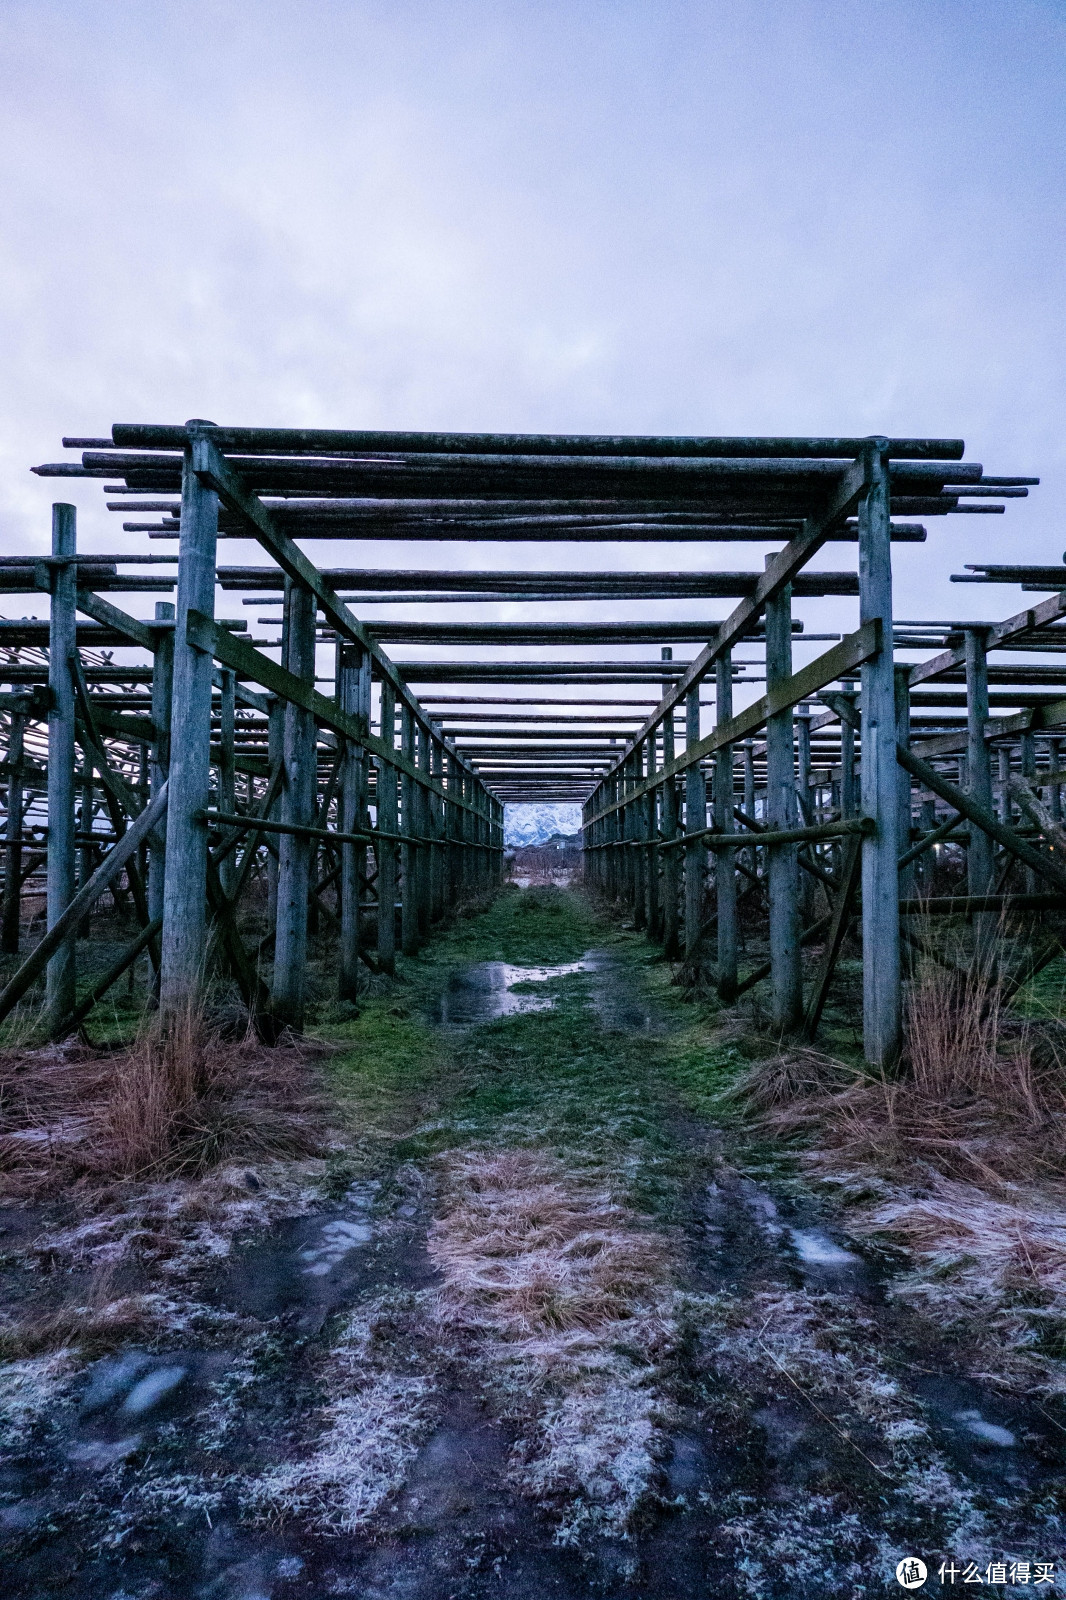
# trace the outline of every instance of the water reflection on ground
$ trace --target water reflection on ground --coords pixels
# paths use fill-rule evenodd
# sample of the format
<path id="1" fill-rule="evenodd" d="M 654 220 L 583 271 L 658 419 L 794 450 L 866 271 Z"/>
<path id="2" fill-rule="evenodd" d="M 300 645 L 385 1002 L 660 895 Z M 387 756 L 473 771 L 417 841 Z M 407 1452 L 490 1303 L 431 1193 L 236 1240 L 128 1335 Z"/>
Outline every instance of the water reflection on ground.
<path id="1" fill-rule="evenodd" d="M 452 974 L 446 987 L 430 1008 L 431 1019 L 438 1024 L 448 1026 L 475 1026 L 504 1016 L 552 1009 L 554 998 L 547 994 L 531 994 L 525 991 L 524 985 L 547 983 L 574 973 L 591 970 L 587 956 L 576 962 L 549 966 L 517 966 L 497 961 L 479 963 Z M 520 983 L 524 988 L 519 992 L 514 992 Z"/>
<path id="2" fill-rule="evenodd" d="M 446 988 L 429 1007 L 430 1020 L 439 1025 L 457 1027 L 477 1026 L 508 1015 L 552 1010 L 558 998 L 550 992 L 536 993 L 534 988 L 574 974 L 590 974 L 590 1005 L 607 1032 L 662 1032 L 665 1026 L 634 987 L 631 969 L 620 963 L 612 951 L 594 950 L 587 951 L 578 961 L 548 966 L 520 966 L 494 961 L 478 963 L 452 974 Z"/>

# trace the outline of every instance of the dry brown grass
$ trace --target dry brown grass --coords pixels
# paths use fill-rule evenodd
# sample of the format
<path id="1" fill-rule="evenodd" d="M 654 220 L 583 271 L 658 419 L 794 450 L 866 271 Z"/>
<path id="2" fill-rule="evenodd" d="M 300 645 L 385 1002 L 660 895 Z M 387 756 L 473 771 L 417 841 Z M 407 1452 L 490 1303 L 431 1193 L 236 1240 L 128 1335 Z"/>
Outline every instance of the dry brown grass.
<path id="1" fill-rule="evenodd" d="M 913 1180 L 935 1174 L 992 1188 L 1016 1182 L 1021 1173 L 1056 1178 L 1066 1174 L 1066 1066 L 1057 1030 L 1015 1023 L 1005 1016 L 999 986 L 982 970 L 964 975 L 930 967 L 913 982 L 906 1009 L 904 1059 L 898 1074 L 872 1077 L 814 1051 L 795 1051 L 756 1064 L 733 1085 L 730 1096 L 752 1108 L 775 1133 L 813 1135 L 824 1150 L 847 1151 L 849 1158 Z"/>
<path id="2" fill-rule="evenodd" d="M 431 1234 L 431 1252 L 444 1277 L 443 1303 L 449 1317 L 516 1344 L 535 1347 L 543 1355 L 591 1346 L 606 1333 L 621 1338 L 620 1326 L 643 1316 L 669 1275 L 669 1257 L 662 1237 L 634 1226 L 634 1217 L 603 1188 L 580 1182 L 558 1162 L 540 1153 L 516 1150 L 493 1155 L 475 1151 L 456 1157 L 451 1166 L 448 1207 Z"/>
<path id="3" fill-rule="evenodd" d="M 293 1041 L 272 1049 L 261 1045 L 251 1033 L 236 1041 L 224 1038 L 194 1015 L 165 1037 L 150 1028 L 129 1048 L 107 1055 L 76 1043 L 36 1050 L 14 1049 L 0 1054 L 0 1194 L 12 1199 L 50 1192 L 74 1180 L 107 1180 L 202 1173 L 223 1160 L 321 1153 L 327 1144 L 327 1110 L 316 1067 L 323 1048 Z"/>
<path id="4" fill-rule="evenodd" d="M 918 1268 L 896 1291 L 948 1325 L 965 1323 L 974 1334 L 975 1360 L 985 1365 L 984 1377 L 1040 1384 L 1046 1391 L 1066 1387 L 1060 1359 L 1066 1351 L 1066 1061 L 1061 1025 L 1023 1022 L 1006 1014 L 999 985 L 985 972 L 960 973 L 929 967 L 912 983 L 905 1020 L 905 1053 L 897 1075 L 873 1077 L 813 1051 L 798 1051 L 756 1064 L 730 1090 L 773 1134 L 803 1138 L 807 1165 L 863 1198 L 850 1220 L 852 1231 L 894 1241 L 910 1250 Z"/>

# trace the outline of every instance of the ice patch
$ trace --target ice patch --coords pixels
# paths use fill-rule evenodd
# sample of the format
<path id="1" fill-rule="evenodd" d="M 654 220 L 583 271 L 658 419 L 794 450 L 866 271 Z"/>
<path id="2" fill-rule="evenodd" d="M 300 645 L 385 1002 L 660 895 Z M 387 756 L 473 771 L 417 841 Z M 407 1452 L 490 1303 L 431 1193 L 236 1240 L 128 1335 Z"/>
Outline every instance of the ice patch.
<path id="1" fill-rule="evenodd" d="M 1006 1428 L 988 1421 L 975 1408 L 954 1412 L 954 1419 L 963 1424 L 967 1431 L 983 1442 L 1002 1448 L 1015 1448 L 1018 1442 L 1016 1435 Z"/>
<path id="2" fill-rule="evenodd" d="M 154 1408 L 176 1390 L 188 1375 L 188 1368 L 184 1366 L 161 1367 L 147 1375 L 134 1385 L 123 1404 L 122 1410 L 129 1415 L 139 1416 Z"/>
<path id="3" fill-rule="evenodd" d="M 132 1351 L 116 1359 L 103 1361 L 95 1368 L 81 1405 L 82 1414 L 87 1416 L 105 1408 L 127 1392 L 152 1364 L 150 1356 L 143 1352 Z"/>
<path id="4" fill-rule="evenodd" d="M 790 1227 L 788 1231 L 798 1255 L 802 1261 L 810 1265 L 825 1267 L 850 1267 L 860 1265 L 860 1258 L 840 1246 L 821 1230 L 801 1230 Z"/>
<path id="5" fill-rule="evenodd" d="M 300 1259 L 307 1264 L 302 1268 L 304 1275 L 325 1276 L 351 1251 L 368 1243 L 373 1238 L 373 1229 L 368 1223 L 337 1219 L 324 1224 L 321 1231 L 321 1244 L 300 1250 Z"/>

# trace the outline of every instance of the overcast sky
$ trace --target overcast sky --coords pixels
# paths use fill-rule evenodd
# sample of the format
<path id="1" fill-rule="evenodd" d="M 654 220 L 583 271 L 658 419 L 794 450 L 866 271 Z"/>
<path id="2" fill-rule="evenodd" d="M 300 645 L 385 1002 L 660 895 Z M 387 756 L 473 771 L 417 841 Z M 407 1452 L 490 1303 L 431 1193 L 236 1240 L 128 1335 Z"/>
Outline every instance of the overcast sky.
<path id="1" fill-rule="evenodd" d="M 1061 0 L 638 3 L 258 0 L 256 4 L 5 0 L 0 12 L 0 547 L 43 548 L 56 492 L 79 503 L 84 547 L 116 548 L 99 491 L 32 479 L 29 464 L 58 457 L 62 433 L 99 433 L 124 420 L 599 432 L 960 434 L 988 471 L 1040 473 L 1044 486 L 1005 516 L 934 520 L 928 546 L 898 552 L 898 615 L 1004 615 L 1021 604 L 1018 589 L 952 589 L 945 577 L 968 559 L 1059 559 L 1066 537 L 1055 496 L 1066 484 L 1063 189 L 1066 10 Z M 699 565 L 700 551 L 582 548 L 579 565 Z M 434 564 L 537 565 L 544 551 L 496 547 L 432 558 Z M 364 550 L 363 564 L 431 560 L 423 546 Z M 708 565 L 737 565 L 737 547 L 711 547 Z"/>

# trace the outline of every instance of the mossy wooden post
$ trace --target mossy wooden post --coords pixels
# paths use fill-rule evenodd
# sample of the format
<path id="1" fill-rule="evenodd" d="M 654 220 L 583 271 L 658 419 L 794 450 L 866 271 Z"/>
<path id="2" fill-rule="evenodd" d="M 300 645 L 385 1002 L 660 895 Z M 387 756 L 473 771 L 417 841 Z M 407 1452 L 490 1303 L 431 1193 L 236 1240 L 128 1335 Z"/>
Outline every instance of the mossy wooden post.
<path id="1" fill-rule="evenodd" d="M 27 717 L 25 710 L 13 709 L 10 718 L 7 757 L 8 775 L 4 859 L 4 885 L 0 949 L 6 954 L 18 954 L 20 940 L 20 924 L 24 795 L 23 791 L 24 737 Z"/>
<path id="2" fill-rule="evenodd" d="M 218 782 L 219 810 L 233 815 L 236 810 L 236 775 L 235 742 L 236 679 L 234 671 L 224 668 L 221 672 L 219 761 L 218 766 Z M 237 863 L 236 852 L 231 850 L 222 862 L 219 871 L 222 887 L 229 893 L 234 883 Z"/>
<path id="3" fill-rule="evenodd" d="M 75 695 L 71 664 L 76 645 L 76 508 L 58 503 L 52 506 L 52 550 L 49 654 L 48 778 L 47 783 L 48 829 L 46 912 L 49 929 L 58 921 L 75 894 Z M 46 979 L 47 1021 L 50 1029 L 60 1026 L 76 1003 L 75 933 L 61 944 L 48 964 Z"/>
<path id="4" fill-rule="evenodd" d="M 704 879 L 706 868 L 706 848 L 701 840 L 692 840 L 685 845 L 684 880 L 684 939 L 686 956 L 691 960 L 695 954 L 702 922 Z M 685 832 L 691 834 L 706 829 L 707 800 L 705 775 L 697 762 L 687 769 L 685 781 Z M 700 740 L 700 690 L 698 684 L 686 695 L 686 745 L 691 746 Z"/>
<path id="5" fill-rule="evenodd" d="M 876 819 L 876 832 L 862 839 L 862 913 L 865 1059 L 872 1065 L 888 1069 L 896 1060 L 900 1047 L 899 860 L 895 693 L 892 645 L 892 592 L 889 464 L 887 439 L 871 440 L 865 452 L 866 491 L 858 504 L 860 623 L 881 619 L 882 650 L 861 667 L 862 744 L 861 749 L 861 793 L 863 814 Z"/>
<path id="6" fill-rule="evenodd" d="M 276 1017 L 297 1031 L 303 1028 L 306 990 L 308 911 L 312 846 L 310 838 L 281 834 L 278 845 L 278 885 L 272 1001 Z M 288 701 L 284 706 L 282 818 L 286 823 L 313 827 L 317 781 L 316 732 L 312 713 Z M 315 670 L 315 596 L 302 583 L 286 581 L 287 669 L 313 687 Z"/>
<path id="7" fill-rule="evenodd" d="M 718 997 L 724 1005 L 731 1004 L 735 997 L 737 982 L 737 907 L 735 850 L 716 851 L 715 867 L 717 923 Z M 734 803 L 733 746 L 728 746 L 716 751 L 713 784 L 714 824 L 719 833 L 734 833 Z M 731 652 L 727 651 L 716 661 L 716 723 L 720 724 L 732 718 L 732 671 Z"/>
<path id="8" fill-rule="evenodd" d="M 378 962 L 382 970 L 390 974 L 395 971 L 396 913 L 398 848 L 394 840 L 382 839 L 376 843 L 377 875 L 376 881 L 378 906 L 377 945 Z M 398 789 L 396 768 L 386 760 L 379 758 L 377 764 L 377 825 L 384 834 L 396 833 L 398 820 Z M 390 749 L 394 748 L 395 734 L 395 688 L 387 678 L 381 682 L 380 714 L 382 739 Z"/>
<path id="9" fill-rule="evenodd" d="M 416 878 L 417 872 L 417 847 L 411 836 L 417 832 L 417 784 L 415 779 L 406 772 L 402 774 L 401 787 L 402 806 L 400 830 L 405 839 L 402 845 L 401 936 L 402 951 L 406 956 L 415 954 L 419 945 Z M 410 707 L 405 701 L 400 704 L 400 726 L 401 754 L 412 764 L 415 759 L 415 744 L 414 721 Z"/>
<path id="10" fill-rule="evenodd" d="M 207 809 L 209 796 L 213 662 L 210 654 L 189 643 L 186 624 L 190 610 L 213 618 L 215 603 L 218 496 L 203 485 L 193 470 L 191 443 L 184 452 L 175 629 L 171 726 L 179 732 L 171 744 L 160 983 L 160 1008 L 165 1028 L 173 1028 L 199 1006 L 205 972 L 207 938 L 206 893 L 208 834 L 199 816 Z M 195 424 L 188 424 L 189 435 L 195 438 Z"/>
<path id="11" fill-rule="evenodd" d="M 171 626 L 161 626 L 154 634 L 153 668 L 151 691 L 151 713 L 153 732 L 149 771 L 151 795 L 155 796 L 169 777 L 174 650 L 175 646 L 174 627 L 175 605 L 169 602 L 155 602 L 155 622 Z M 163 916 L 167 825 L 165 819 L 150 840 L 148 891 L 149 916 L 153 920 Z"/>
<path id="12" fill-rule="evenodd" d="M 800 1028 L 803 1018 L 800 944 L 797 846 L 785 844 L 768 847 L 769 927 L 773 1027 L 780 1034 L 792 1033 Z M 770 829 L 787 830 L 796 827 L 796 798 L 792 706 L 772 715 L 766 724 L 767 820 Z M 786 586 L 767 603 L 765 618 L 767 693 L 785 687 L 792 673 L 791 620 L 791 586 Z"/>
<path id="13" fill-rule="evenodd" d="M 338 998 L 354 1003 L 357 999 L 359 986 L 360 907 L 362 885 L 366 877 L 366 846 L 349 841 L 340 845 L 339 893 L 341 916 L 340 947 L 338 969 Z M 339 709 L 357 720 L 369 733 L 371 668 L 369 652 L 357 645 L 339 644 L 337 648 L 336 687 Z M 368 774 L 366 748 L 346 738 L 340 757 L 342 764 L 339 793 L 338 831 L 349 834 L 366 826 Z"/>

